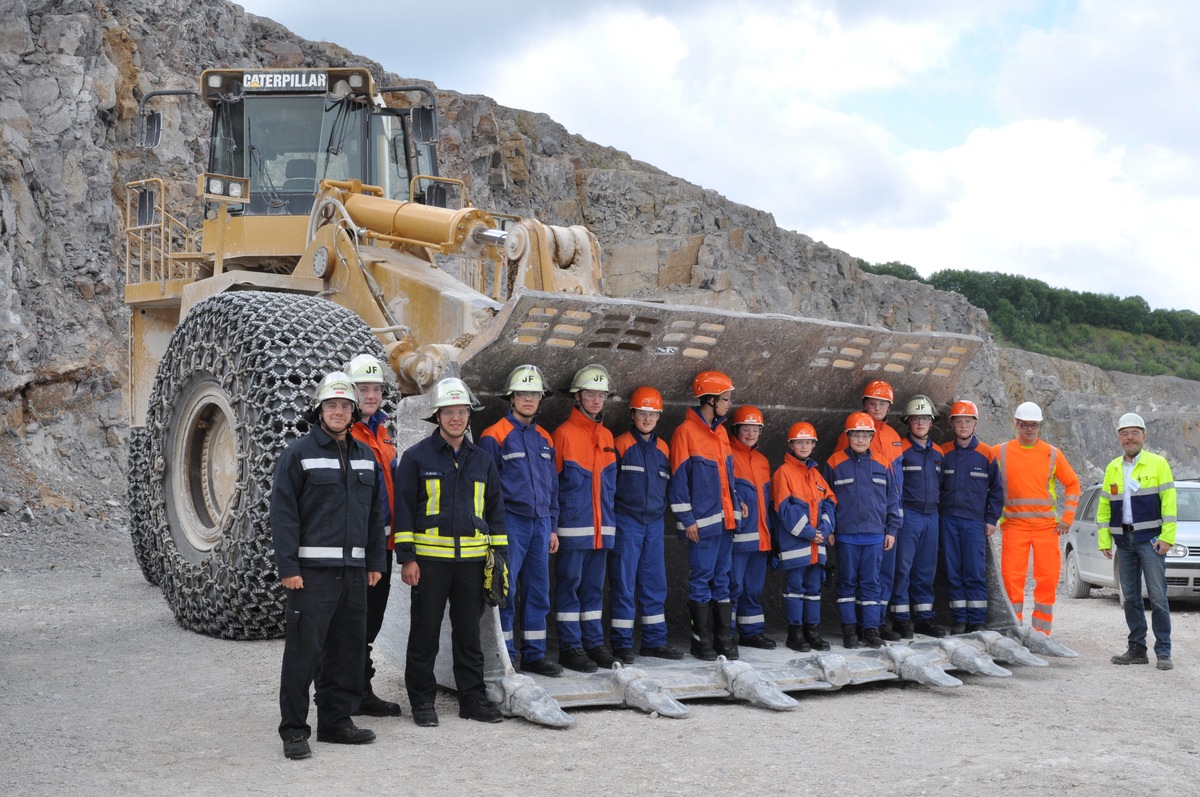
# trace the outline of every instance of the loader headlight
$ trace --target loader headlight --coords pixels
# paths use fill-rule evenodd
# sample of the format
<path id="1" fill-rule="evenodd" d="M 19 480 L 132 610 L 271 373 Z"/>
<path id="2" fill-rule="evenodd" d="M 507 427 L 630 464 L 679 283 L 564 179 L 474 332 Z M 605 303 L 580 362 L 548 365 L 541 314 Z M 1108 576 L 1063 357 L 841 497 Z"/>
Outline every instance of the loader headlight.
<path id="1" fill-rule="evenodd" d="M 235 198 L 241 198 L 243 194 L 243 185 L 238 182 L 231 182 L 228 187 L 228 196 Z"/>
<path id="2" fill-rule="evenodd" d="M 212 177 L 208 180 L 207 192 L 211 194 L 220 195 L 225 194 L 225 185 L 224 181 L 218 178 Z"/>

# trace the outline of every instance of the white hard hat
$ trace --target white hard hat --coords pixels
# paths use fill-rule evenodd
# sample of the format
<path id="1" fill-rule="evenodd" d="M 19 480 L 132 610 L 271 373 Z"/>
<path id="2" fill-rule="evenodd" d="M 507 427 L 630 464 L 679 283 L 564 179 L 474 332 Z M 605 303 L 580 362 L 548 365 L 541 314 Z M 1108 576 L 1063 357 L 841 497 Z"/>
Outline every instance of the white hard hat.
<path id="1" fill-rule="evenodd" d="M 341 371 L 329 372 L 318 384 L 314 394 L 313 408 L 318 410 L 324 401 L 337 398 L 342 398 L 352 401 L 356 407 L 361 403 L 357 388 L 348 375 Z"/>
<path id="2" fill-rule="evenodd" d="M 574 393 L 583 390 L 589 390 L 611 392 L 611 381 L 608 371 L 604 366 L 597 364 L 590 364 L 578 370 L 574 376 L 569 392 Z"/>
<path id="3" fill-rule="evenodd" d="M 472 393 L 461 379 L 454 377 L 448 377 L 439 381 L 435 387 L 433 409 L 438 409 L 449 406 L 465 405 L 474 410 L 480 408 Z"/>
<path id="4" fill-rule="evenodd" d="M 536 392 L 544 394 L 548 393 L 545 387 L 545 382 L 542 372 L 537 366 L 529 364 L 516 366 L 508 376 L 505 393 L 509 395 L 518 392 Z"/>
<path id="5" fill-rule="evenodd" d="M 1127 428 L 1139 428 L 1145 431 L 1146 427 L 1144 420 L 1139 414 L 1130 412 L 1122 415 L 1117 422 L 1117 431 Z"/>
<path id="6" fill-rule="evenodd" d="M 346 373 L 356 385 L 369 384 L 381 384 L 385 382 L 382 363 L 373 355 L 364 353 L 354 357 L 346 366 Z"/>
<path id="7" fill-rule="evenodd" d="M 1041 408 L 1034 402 L 1027 401 L 1018 405 L 1014 414 L 1014 419 L 1019 421 L 1038 422 L 1043 422 L 1043 414 Z"/>
<path id="8" fill-rule="evenodd" d="M 907 422 L 910 417 L 915 416 L 928 416 L 933 420 L 937 417 L 932 400 L 928 397 L 924 395 L 917 395 L 908 400 L 902 420 Z"/>

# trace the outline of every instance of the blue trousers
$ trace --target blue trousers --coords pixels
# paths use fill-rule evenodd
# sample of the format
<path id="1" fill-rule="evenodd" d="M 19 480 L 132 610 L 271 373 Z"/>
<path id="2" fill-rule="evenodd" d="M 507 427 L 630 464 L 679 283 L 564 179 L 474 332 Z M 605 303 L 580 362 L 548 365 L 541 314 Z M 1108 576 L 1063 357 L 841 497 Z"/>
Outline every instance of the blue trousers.
<path id="1" fill-rule="evenodd" d="M 836 592 L 840 622 L 845 625 L 857 623 L 856 603 L 861 605 L 862 625 L 867 628 L 878 628 L 882 623 L 884 607 L 881 602 L 880 568 L 883 551 L 883 543 L 855 544 L 846 541 L 846 536 L 837 535 L 835 548 L 837 555 L 837 579 Z"/>
<path id="2" fill-rule="evenodd" d="M 616 517 L 616 532 L 614 548 L 608 552 L 611 628 L 611 642 L 614 649 L 632 648 L 635 620 L 640 620 L 642 644 L 654 647 L 667 645 L 665 610 L 667 586 L 664 552 L 664 522 L 661 517 L 647 524 L 617 512 Z"/>
<path id="3" fill-rule="evenodd" d="M 1171 654 L 1171 623 L 1166 589 L 1165 557 L 1153 551 L 1153 540 L 1116 547 L 1115 552 L 1123 597 L 1123 606 L 1129 631 L 1128 644 L 1146 648 L 1147 626 L 1141 594 L 1143 576 L 1151 606 L 1151 619 L 1155 640 L 1154 650 L 1157 658 L 1169 658 Z"/>
<path id="4" fill-rule="evenodd" d="M 986 526 L 983 520 L 973 520 L 944 516 L 939 519 L 940 542 L 947 573 L 947 594 L 955 624 L 987 623 L 988 594 L 986 580 Z"/>
<path id="5" fill-rule="evenodd" d="M 532 662 L 545 657 L 547 620 L 550 609 L 549 550 L 551 527 L 550 517 L 533 518 L 506 512 L 508 546 L 507 553 L 510 576 L 510 598 L 500 610 L 501 627 L 511 661 L 518 662 L 514 636 L 514 621 L 517 610 L 521 612 L 521 662 Z"/>
<path id="6" fill-rule="evenodd" d="M 937 565 L 939 527 L 937 513 L 924 514 L 906 508 L 901 528 L 894 547 L 895 557 L 895 570 L 890 599 L 890 610 L 895 621 L 923 620 L 934 616 L 934 593 L 933 588 Z"/>
<path id="7" fill-rule="evenodd" d="M 763 633 L 765 621 L 761 600 L 761 595 L 765 581 L 767 566 L 768 552 L 760 551 L 734 551 L 731 555 L 730 596 L 734 611 L 734 623 L 740 634 L 747 637 Z"/>
<path id="8" fill-rule="evenodd" d="M 819 624 L 821 619 L 821 590 L 825 577 L 825 566 L 821 564 L 809 564 L 788 571 L 784 593 L 786 617 L 789 626 L 804 624 Z"/>
<path id="9" fill-rule="evenodd" d="M 730 598 L 730 590 L 729 583 L 732 564 L 732 534 L 724 531 L 713 536 L 703 537 L 697 542 L 688 541 L 689 557 L 689 576 L 688 580 L 689 600 L 698 603 L 708 603 L 712 601 L 728 602 Z"/>
<path id="10" fill-rule="evenodd" d="M 602 622 L 605 567 L 608 551 L 604 549 L 559 551 L 556 555 L 556 608 L 557 632 L 560 651 L 576 648 L 592 648 L 603 644 L 604 638 Z"/>

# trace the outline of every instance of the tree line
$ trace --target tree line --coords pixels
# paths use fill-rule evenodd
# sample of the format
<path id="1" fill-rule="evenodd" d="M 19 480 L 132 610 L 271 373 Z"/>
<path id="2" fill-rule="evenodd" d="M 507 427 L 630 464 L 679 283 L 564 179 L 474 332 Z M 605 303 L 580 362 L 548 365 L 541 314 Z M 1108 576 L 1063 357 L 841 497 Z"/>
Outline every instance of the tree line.
<path id="1" fill-rule="evenodd" d="M 1022 347 L 1040 349 L 1047 329 L 1063 331 L 1066 325 L 1083 324 L 1126 332 L 1137 335 L 1148 334 L 1163 340 L 1192 345 L 1200 344 L 1200 314 L 1187 310 L 1152 309 L 1141 296 L 1124 297 L 1052 287 L 1038 279 L 996 272 L 982 272 L 954 269 L 937 271 L 925 279 L 911 266 L 896 261 L 871 265 L 860 259 L 859 264 L 864 271 L 925 283 L 939 289 L 960 293 L 974 305 L 987 311 L 990 321 L 1003 337 Z"/>

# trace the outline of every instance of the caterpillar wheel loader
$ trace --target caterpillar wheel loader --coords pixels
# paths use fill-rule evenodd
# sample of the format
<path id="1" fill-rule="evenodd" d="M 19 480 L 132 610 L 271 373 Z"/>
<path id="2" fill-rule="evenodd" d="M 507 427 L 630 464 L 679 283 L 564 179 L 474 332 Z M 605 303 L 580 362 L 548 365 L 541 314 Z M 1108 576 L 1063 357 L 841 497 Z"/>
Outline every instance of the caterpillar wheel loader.
<path id="1" fill-rule="evenodd" d="M 365 68 L 283 70 L 212 69 L 202 72 L 199 88 L 148 92 L 140 102 L 138 146 L 153 149 L 163 135 L 163 114 L 150 103 L 204 104 L 212 116 L 207 166 L 195 187 L 202 219 L 196 227 L 172 211 L 166 179 L 152 176 L 126 185 L 126 300 L 131 310 L 129 495 L 132 545 L 144 576 L 160 588 L 181 626 L 220 638 L 258 639 L 282 636 L 283 593 L 273 560 L 267 510 L 274 464 L 283 447 L 308 429 L 301 414 L 318 379 L 360 352 L 371 352 L 392 367 L 398 440 L 411 442 L 430 431 L 421 421 L 429 390 L 442 376 L 460 375 L 488 404 L 474 419 L 476 433 L 504 413 L 503 378 L 519 363 L 534 362 L 562 388 L 583 363 L 603 363 L 625 388 L 654 383 L 669 399 L 661 427 L 667 432 L 683 418 L 693 374 L 703 369 L 725 370 L 753 401 L 775 417 L 810 419 L 830 443 L 866 379 L 886 377 L 901 395 L 923 392 L 944 406 L 981 341 L 968 335 L 902 333 L 835 322 L 628 300 L 603 294 L 599 245 L 592 232 L 473 208 L 464 182 L 437 174 L 437 111 L 432 91 L 420 86 L 378 86 Z M 1036 654 L 1074 655 L 1051 640 L 1021 628 L 997 585 L 989 631 L 947 640 L 927 640 L 865 653 L 745 656 L 741 662 L 626 668 L 576 679 L 536 680 L 513 672 L 494 611 L 485 624 L 489 690 L 506 711 L 550 725 L 570 725 L 563 707 L 612 703 L 684 717 L 686 697 L 734 696 L 777 709 L 795 704 L 785 693 L 898 677 L 949 686 L 959 682 L 946 670 L 1007 674 L 994 660 L 1045 665 Z M 397 590 L 380 645 L 400 661 L 407 622 L 406 590 Z M 541 421 L 552 429 L 568 413 L 567 401 L 549 401 Z M 619 399 L 610 415 L 623 422 Z M 441 682 L 452 686 L 447 662 Z"/>

